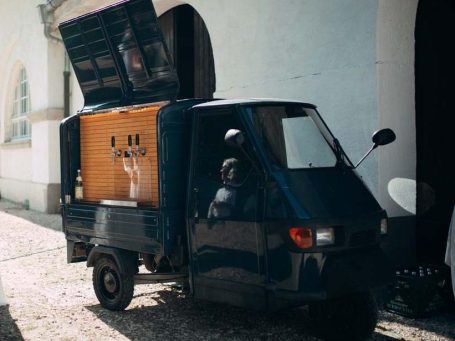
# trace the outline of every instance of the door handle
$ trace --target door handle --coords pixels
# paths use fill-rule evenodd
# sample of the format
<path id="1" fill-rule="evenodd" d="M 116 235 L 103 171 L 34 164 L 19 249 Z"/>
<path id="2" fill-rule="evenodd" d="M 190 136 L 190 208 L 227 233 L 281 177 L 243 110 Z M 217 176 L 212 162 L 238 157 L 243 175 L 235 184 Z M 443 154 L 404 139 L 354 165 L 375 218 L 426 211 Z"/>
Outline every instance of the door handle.
<path id="1" fill-rule="evenodd" d="M 193 187 L 193 208 L 192 213 L 194 221 L 194 223 L 198 223 L 199 222 L 198 205 L 199 207 L 198 198 L 199 188 L 197 187 Z"/>

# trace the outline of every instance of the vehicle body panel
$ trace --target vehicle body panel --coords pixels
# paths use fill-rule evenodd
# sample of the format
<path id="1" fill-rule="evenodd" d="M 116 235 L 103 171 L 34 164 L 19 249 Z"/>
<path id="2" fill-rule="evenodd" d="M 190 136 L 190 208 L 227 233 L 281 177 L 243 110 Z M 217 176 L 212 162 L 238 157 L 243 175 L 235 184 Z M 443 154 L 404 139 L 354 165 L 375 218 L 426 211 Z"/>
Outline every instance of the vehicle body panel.
<path id="1" fill-rule="evenodd" d="M 63 230 L 68 241 L 70 260 L 79 261 L 89 257 L 91 265 L 94 256 L 81 257 L 75 248 L 85 245 L 87 252 L 96 250 L 119 257 L 124 253 L 128 255 L 128 265 L 144 256 L 162 257 L 188 271 L 191 291 L 196 298 L 253 308 L 273 310 L 336 297 L 384 284 L 389 273 L 386 259 L 379 246 L 381 240 L 380 225 L 386 215 L 353 168 L 352 164 L 312 104 L 288 100 L 267 99 L 213 100 L 199 99 L 175 101 L 178 90 L 178 81 L 151 2 L 147 0 L 129 0 L 60 24 L 60 30 L 85 98 L 85 106 L 78 114 L 63 120 L 60 129 L 61 167 L 61 193 Z M 76 202 L 74 198 L 75 178 L 81 163 L 80 148 L 80 116 L 155 104 L 161 101 L 157 117 L 159 208 L 107 205 L 97 202 Z M 292 169 L 278 167 L 273 163 L 248 109 L 257 106 L 280 106 L 310 110 L 329 153 L 336 155 L 336 163 L 331 167 Z M 299 249 L 288 234 L 291 227 L 304 227 L 312 230 L 312 247 Z M 317 245 L 317 230 L 322 227 L 331 227 L 336 240 L 333 245 L 321 246 Z M 235 147 L 225 144 L 224 137 L 228 129 L 237 129 L 245 139 L 244 143 Z"/>
<path id="2" fill-rule="evenodd" d="M 252 222 L 233 219 L 210 221 L 194 207 L 214 196 L 217 189 L 208 189 L 214 185 L 207 181 L 201 181 L 196 174 L 198 166 L 198 118 L 207 115 L 232 111 L 245 131 L 251 131 L 243 111 L 228 106 L 233 103 L 223 101 L 218 108 L 217 102 L 195 106 L 190 172 L 190 184 L 188 190 L 188 231 L 190 243 L 193 289 L 196 298 L 247 306 L 259 308 L 276 309 L 311 301 L 330 298 L 384 284 L 390 271 L 378 246 L 381 240 L 379 228 L 380 222 L 386 215 L 356 173 L 348 165 L 330 168 L 284 171 L 275 170 L 268 162 L 259 142 L 254 136 L 247 133 L 257 157 L 256 161 L 263 170 L 269 169 L 257 185 L 257 214 Z M 315 246 L 308 250 L 298 249 L 289 238 L 288 229 L 293 226 L 333 226 L 336 230 L 337 241 L 335 245 L 320 247 Z M 270 187 L 278 192 L 279 202 L 287 206 L 287 214 L 275 217 L 267 216 L 270 204 Z M 352 275 L 356 270 L 362 280 L 355 280 Z M 339 267 L 344 269 L 344 274 L 336 271 Z"/>

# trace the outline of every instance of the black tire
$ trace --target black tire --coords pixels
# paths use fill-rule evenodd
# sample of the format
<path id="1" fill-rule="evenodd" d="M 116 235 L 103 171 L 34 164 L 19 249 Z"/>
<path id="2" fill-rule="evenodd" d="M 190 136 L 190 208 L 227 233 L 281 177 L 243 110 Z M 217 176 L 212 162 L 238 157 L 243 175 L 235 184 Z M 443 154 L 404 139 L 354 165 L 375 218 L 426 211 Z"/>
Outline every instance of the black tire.
<path id="1" fill-rule="evenodd" d="M 93 271 L 93 285 L 95 293 L 101 305 L 105 308 L 116 311 L 124 310 L 130 303 L 133 297 L 134 289 L 134 281 L 133 276 L 121 274 L 115 261 L 109 257 L 101 257 L 95 263 Z"/>
<path id="2" fill-rule="evenodd" d="M 376 326 L 378 318 L 378 307 L 374 295 L 370 292 L 363 292 L 336 299 L 317 303 L 310 305 L 309 310 L 310 315 L 320 336 L 327 340 L 366 340 L 371 336 Z"/>

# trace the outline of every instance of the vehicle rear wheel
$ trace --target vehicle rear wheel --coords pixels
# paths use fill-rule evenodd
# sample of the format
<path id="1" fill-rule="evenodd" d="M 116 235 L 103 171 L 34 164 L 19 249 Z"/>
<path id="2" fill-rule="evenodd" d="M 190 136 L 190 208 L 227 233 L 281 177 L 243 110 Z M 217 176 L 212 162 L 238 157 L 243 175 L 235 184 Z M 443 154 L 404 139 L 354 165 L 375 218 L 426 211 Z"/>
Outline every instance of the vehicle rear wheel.
<path id="1" fill-rule="evenodd" d="M 133 276 L 121 274 L 117 265 L 113 259 L 109 257 L 101 257 L 95 263 L 93 271 L 93 285 L 97 298 L 102 306 L 110 310 L 124 310 L 130 303 L 132 299 L 134 291 L 134 281 Z"/>
<path id="2" fill-rule="evenodd" d="M 378 318 L 378 309 L 376 301 L 372 293 L 368 291 L 352 294 L 348 296 L 332 300 L 312 304 L 309 311 L 312 318 L 318 331 L 324 339 L 331 340 L 364 340 L 369 338 L 372 334 L 376 326 Z"/>

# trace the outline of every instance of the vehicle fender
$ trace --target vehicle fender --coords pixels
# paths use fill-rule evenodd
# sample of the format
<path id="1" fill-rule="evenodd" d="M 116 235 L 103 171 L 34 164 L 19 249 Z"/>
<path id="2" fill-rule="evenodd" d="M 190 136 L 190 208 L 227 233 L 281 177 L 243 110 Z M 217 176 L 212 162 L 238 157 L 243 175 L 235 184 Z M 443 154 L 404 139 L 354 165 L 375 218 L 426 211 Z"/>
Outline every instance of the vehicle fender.
<path id="1" fill-rule="evenodd" d="M 335 297 L 346 294 L 350 292 L 357 292 L 382 287 L 391 282 L 393 278 L 393 271 L 390 261 L 379 247 L 361 250 L 353 253 L 342 255 L 341 254 L 333 255 L 326 260 L 324 268 L 322 272 L 322 284 L 329 297 Z"/>
<path id="2" fill-rule="evenodd" d="M 116 263 L 119 268 L 121 274 L 129 275 L 133 275 L 138 272 L 138 268 L 137 253 L 130 251 L 111 247 L 99 246 L 95 246 L 91 251 L 88 257 L 87 262 L 87 267 L 93 267 L 98 259 L 103 256 L 109 255 Z"/>

